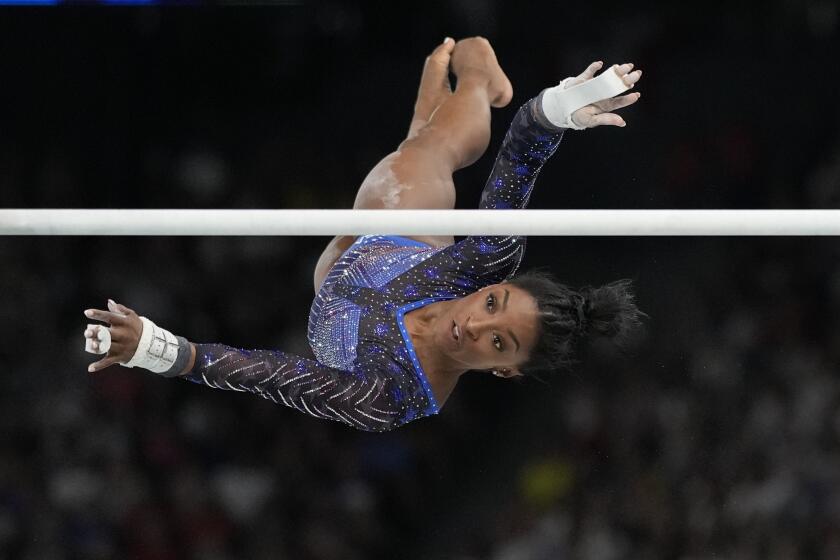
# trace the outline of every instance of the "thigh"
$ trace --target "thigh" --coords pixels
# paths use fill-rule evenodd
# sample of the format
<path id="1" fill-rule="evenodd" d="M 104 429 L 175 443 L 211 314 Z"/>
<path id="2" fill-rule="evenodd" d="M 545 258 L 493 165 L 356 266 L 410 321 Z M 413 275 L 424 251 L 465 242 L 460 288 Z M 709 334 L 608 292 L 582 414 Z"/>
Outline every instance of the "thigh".
<path id="1" fill-rule="evenodd" d="M 455 190 L 452 178 L 452 169 L 444 158 L 436 157 L 436 150 L 411 140 L 403 143 L 399 150 L 385 157 L 372 169 L 363 182 L 357 194 L 353 209 L 453 209 L 455 204 Z M 316 294 L 335 261 L 356 241 L 357 236 L 336 236 L 329 243 L 319 259 L 314 275 L 314 285 Z M 454 236 L 405 236 L 435 247 L 445 247 L 454 243 Z"/>

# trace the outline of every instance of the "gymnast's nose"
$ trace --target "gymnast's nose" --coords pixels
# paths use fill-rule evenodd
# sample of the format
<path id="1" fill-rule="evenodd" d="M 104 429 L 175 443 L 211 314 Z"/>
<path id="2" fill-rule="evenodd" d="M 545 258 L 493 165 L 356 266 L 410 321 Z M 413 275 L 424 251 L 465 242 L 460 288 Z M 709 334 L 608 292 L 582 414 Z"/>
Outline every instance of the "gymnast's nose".
<path id="1" fill-rule="evenodd" d="M 464 326 L 464 331 L 471 340 L 476 341 L 480 338 L 482 332 L 483 332 L 487 329 L 489 320 L 487 319 L 480 319 L 476 320 L 469 316 Z"/>

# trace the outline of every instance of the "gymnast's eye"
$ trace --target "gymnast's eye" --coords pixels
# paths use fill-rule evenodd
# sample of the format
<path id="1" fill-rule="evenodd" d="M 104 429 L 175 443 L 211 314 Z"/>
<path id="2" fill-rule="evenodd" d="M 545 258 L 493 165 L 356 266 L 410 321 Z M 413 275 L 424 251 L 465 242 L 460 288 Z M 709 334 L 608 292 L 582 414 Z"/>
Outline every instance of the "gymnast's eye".
<path id="1" fill-rule="evenodd" d="M 490 310 L 495 307 L 496 299 L 494 295 L 493 294 L 489 294 L 486 299 L 486 302 L 488 310 Z"/>
<path id="2" fill-rule="evenodd" d="M 493 335 L 493 341 L 494 345 L 499 351 L 503 351 L 503 347 L 501 339 L 498 335 Z"/>

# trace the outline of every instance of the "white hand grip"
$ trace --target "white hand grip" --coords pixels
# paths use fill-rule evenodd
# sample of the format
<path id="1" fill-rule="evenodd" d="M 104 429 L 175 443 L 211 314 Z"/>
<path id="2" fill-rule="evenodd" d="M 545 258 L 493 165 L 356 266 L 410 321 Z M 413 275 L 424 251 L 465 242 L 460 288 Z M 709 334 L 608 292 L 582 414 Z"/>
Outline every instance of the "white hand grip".
<path id="1" fill-rule="evenodd" d="M 95 330 L 97 331 L 96 339 L 99 341 L 99 349 L 94 351 L 93 346 L 94 339 L 86 337 L 85 344 L 85 351 L 94 354 L 106 354 L 110 348 L 111 342 L 110 330 L 102 325 L 88 324 L 86 329 Z"/>
<path id="2" fill-rule="evenodd" d="M 579 84 L 563 89 L 567 81 L 575 78 L 568 78 L 556 86 L 548 89 L 544 92 L 542 100 L 542 107 L 546 116 L 555 126 L 579 130 L 585 128 L 574 123 L 571 117 L 572 113 L 585 106 L 595 102 L 611 98 L 625 91 L 629 88 L 615 70 L 615 65 L 598 76 Z"/>

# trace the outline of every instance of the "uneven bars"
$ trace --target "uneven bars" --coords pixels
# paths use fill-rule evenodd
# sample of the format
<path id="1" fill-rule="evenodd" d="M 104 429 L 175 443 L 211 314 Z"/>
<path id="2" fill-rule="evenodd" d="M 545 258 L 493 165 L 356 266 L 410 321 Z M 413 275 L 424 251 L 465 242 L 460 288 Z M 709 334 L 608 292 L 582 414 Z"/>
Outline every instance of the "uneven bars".
<path id="1" fill-rule="evenodd" d="M 491 210 L 318 210 L 306 209 L 260 210 L 160 209 L 151 210 L 103 209 L 0 209 L 0 235 L 119 236 L 315 236 L 380 234 L 385 235 L 507 235 L 552 236 L 840 236 L 840 210 Z"/>

